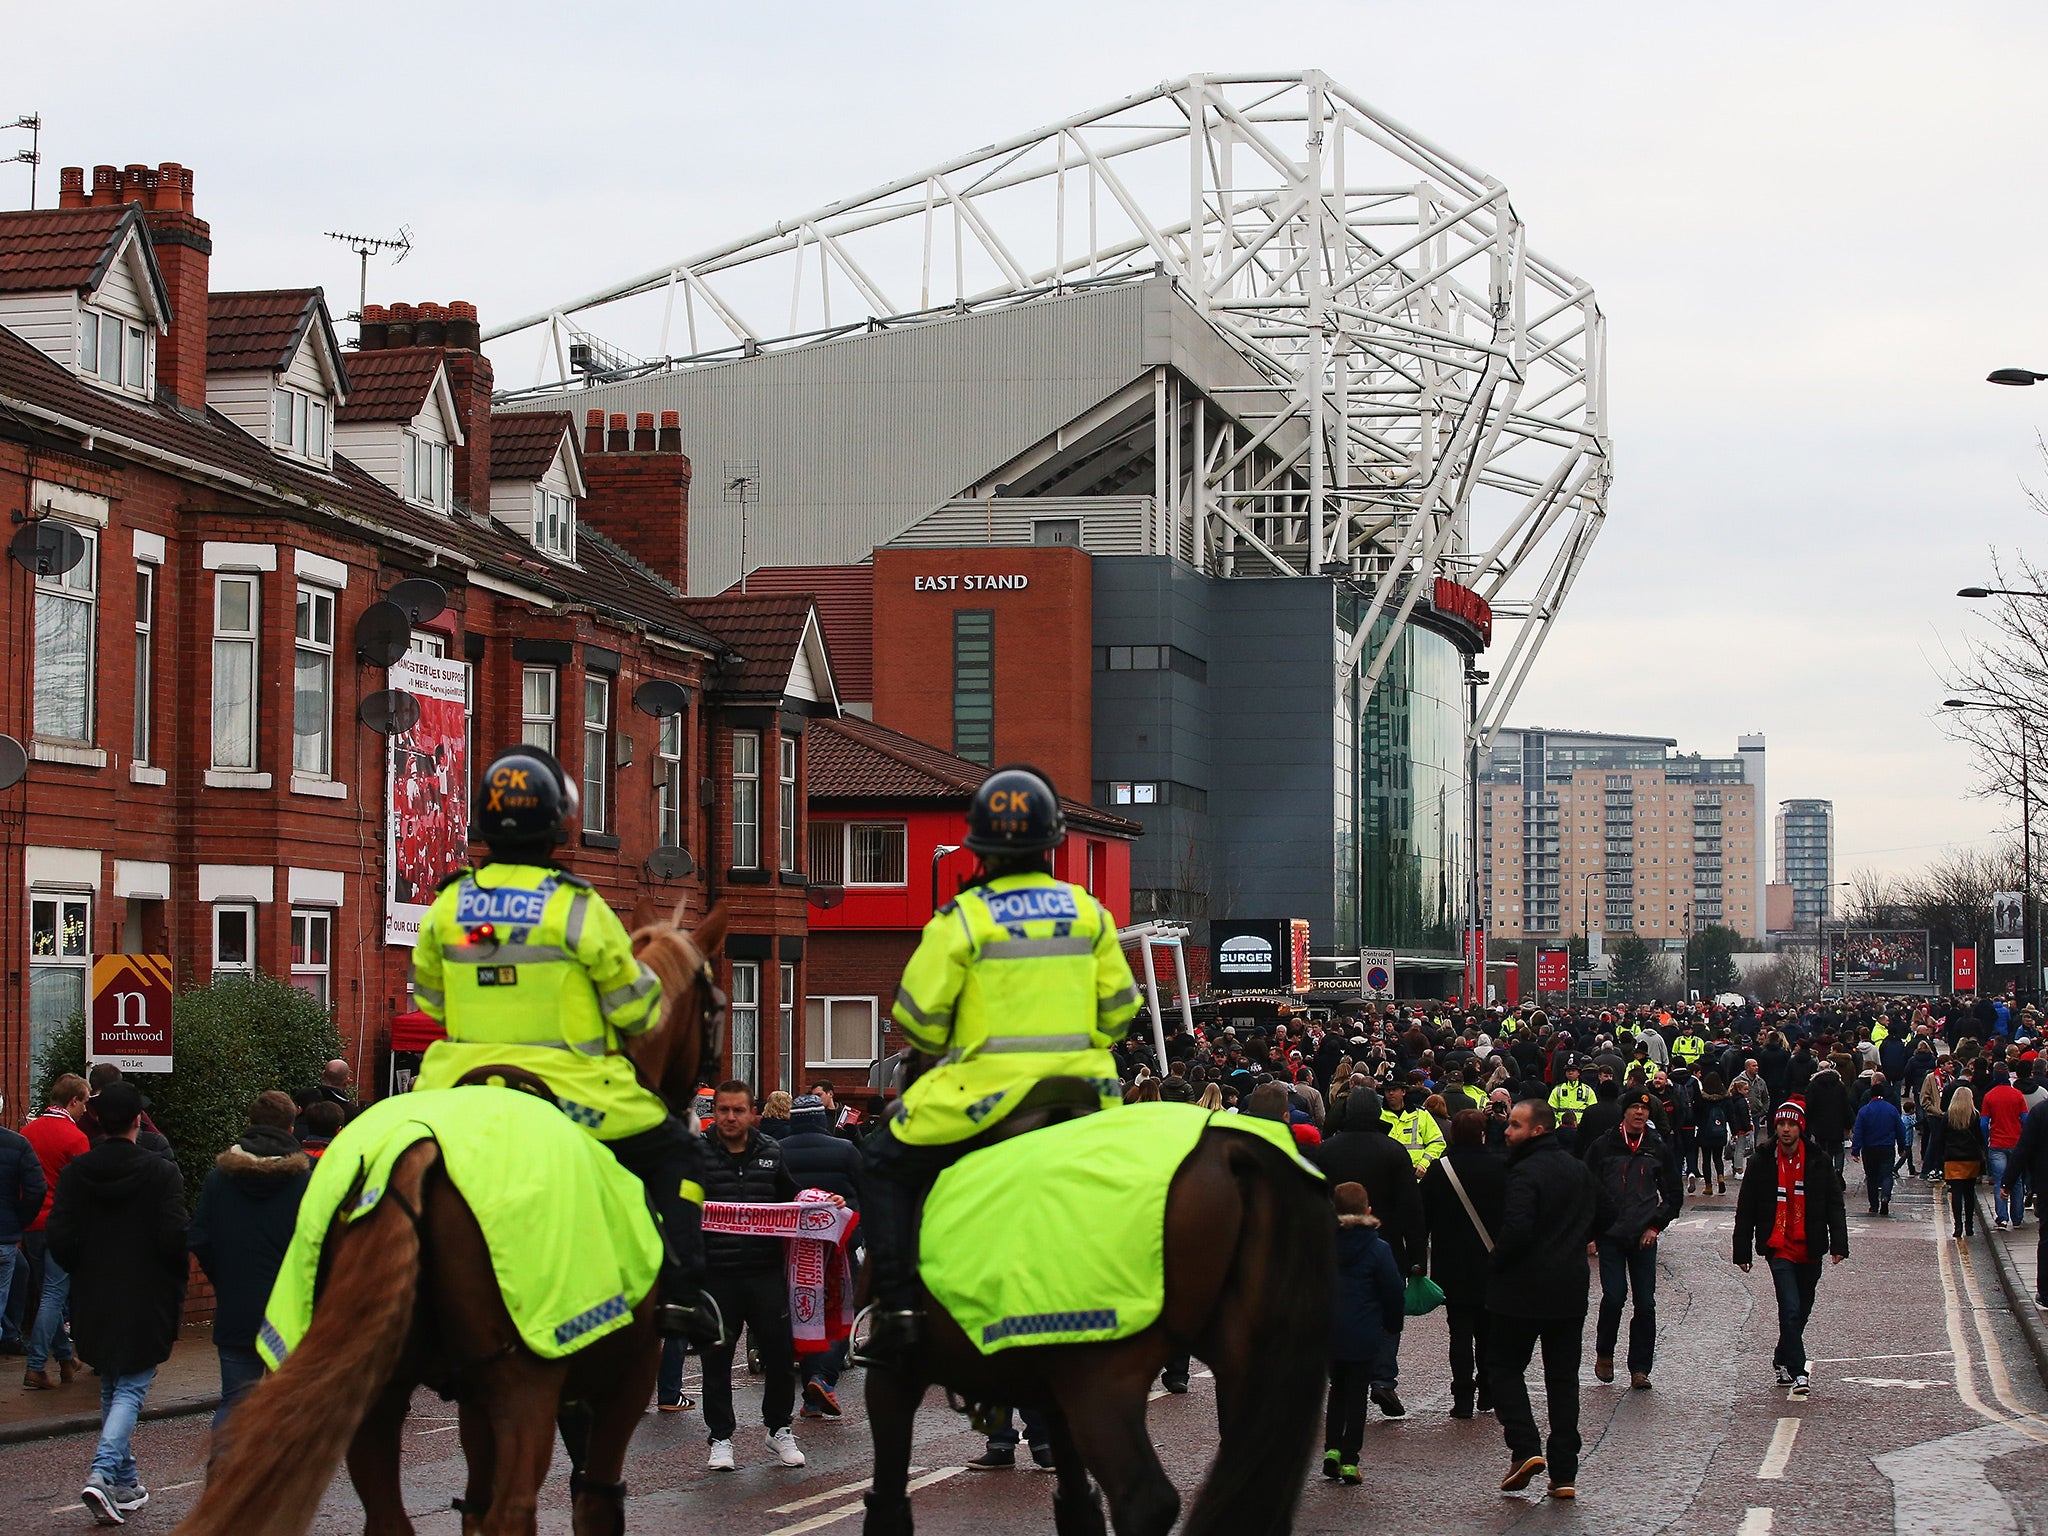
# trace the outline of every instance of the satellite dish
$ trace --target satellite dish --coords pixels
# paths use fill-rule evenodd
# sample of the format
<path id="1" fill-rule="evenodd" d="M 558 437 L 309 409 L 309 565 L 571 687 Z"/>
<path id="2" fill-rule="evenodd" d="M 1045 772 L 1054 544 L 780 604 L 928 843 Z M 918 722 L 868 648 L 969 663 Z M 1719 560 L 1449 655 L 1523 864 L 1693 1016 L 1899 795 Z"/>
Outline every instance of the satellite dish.
<path id="1" fill-rule="evenodd" d="M 365 665 L 389 668 L 405 655 L 411 641 L 412 621 L 407 612 L 395 602 L 384 600 L 371 605 L 360 615 L 355 632 L 357 658 Z"/>
<path id="2" fill-rule="evenodd" d="M 386 689 L 367 694 L 359 704 L 358 717 L 362 724 L 384 735 L 398 735 L 410 730 L 420 720 L 421 708 L 418 699 L 409 693 L 398 689 Z"/>
<path id="3" fill-rule="evenodd" d="M 429 578 L 415 577 L 401 581 L 390 590 L 385 600 L 403 610 L 414 625 L 436 618 L 446 608 L 447 594 L 441 584 Z"/>
<path id="4" fill-rule="evenodd" d="M 845 895 L 845 888 L 842 884 L 814 883 L 806 888 L 806 901 L 810 906 L 823 910 L 830 910 L 841 904 Z"/>
<path id="5" fill-rule="evenodd" d="M 10 554 L 16 562 L 40 578 L 61 575 L 79 564 L 86 554 L 85 540 L 68 524 L 52 518 L 40 518 L 24 524 L 9 543 Z"/>
<path id="6" fill-rule="evenodd" d="M 685 878 L 695 872 L 697 867 L 693 858 L 687 850 L 679 847 L 659 847 L 652 851 L 645 862 L 648 870 L 658 878 L 666 880 Z"/>
<path id="7" fill-rule="evenodd" d="M 10 736 L 0 734 L 0 791 L 10 788 L 22 780 L 26 773 L 29 759 L 23 744 Z"/>
<path id="8" fill-rule="evenodd" d="M 683 686 L 671 681 L 658 679 L 644 682 L 634 691 L 634 705 L 643 713 L 659 718 L 683 713 L 688 707 L 688 692 Z"/>

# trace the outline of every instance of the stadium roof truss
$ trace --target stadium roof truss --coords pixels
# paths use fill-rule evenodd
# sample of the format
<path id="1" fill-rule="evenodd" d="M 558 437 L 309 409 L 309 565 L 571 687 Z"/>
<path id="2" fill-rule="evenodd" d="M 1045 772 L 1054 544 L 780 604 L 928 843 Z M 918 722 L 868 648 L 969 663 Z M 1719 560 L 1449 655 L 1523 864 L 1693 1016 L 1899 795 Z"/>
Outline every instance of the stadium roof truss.
<path id="1" fill-rule="evenodd" d="M 1605 322 L 1589 284 L 1532 252 L 1504 185 L 1379 112 L 1318 71 L 1292 75 L 1192 75 L 951 160 L 493 330 L 491 338 L 541 331 L 540 375 L 606 381 L 713 362 L 1095 285 L 1163 275 L 1264 380 L 1210 390 L 1220 418 L 1200 409 L 1158 431 L 1186 461 L 1167 486 L 1179 538 L 1224 572 L 1351 576 L 1370 592 L 1369 605 L 1340 663 L 1340 687 L 1363 663 L 1368 697 L 1431 576 L 1445 575 L 1478 591 L 1518 631 L 1494 671 L 1474 729 L 1483 742 L 1501 727 L 1603 523 L 1612 469 L 1606 429 Z M 570 322 L 601 307 L 610 326 L 657 332 L 654 362 L 632 356 Z M 1396 619 L 1368 659 L 1378 619 Z"/>

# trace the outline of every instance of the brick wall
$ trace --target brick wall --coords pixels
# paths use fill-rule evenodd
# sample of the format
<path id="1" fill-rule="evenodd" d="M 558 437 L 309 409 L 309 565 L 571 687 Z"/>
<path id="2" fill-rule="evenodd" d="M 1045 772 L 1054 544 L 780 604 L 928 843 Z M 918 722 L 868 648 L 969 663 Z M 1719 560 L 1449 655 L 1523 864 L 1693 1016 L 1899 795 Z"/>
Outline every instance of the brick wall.
<path id="1" fill-rule="evenodd" d="M 692 464 L 681 451 L 678 412 L 663 412 L 658 430 L 652 413 L 641 413 L 632 428 L 622 413 L 607 418 L 595 409 L 587 415 L 583 468 L 590 495 L 581 516 L 681 591 L 688 588 L 688 520 Z"/>

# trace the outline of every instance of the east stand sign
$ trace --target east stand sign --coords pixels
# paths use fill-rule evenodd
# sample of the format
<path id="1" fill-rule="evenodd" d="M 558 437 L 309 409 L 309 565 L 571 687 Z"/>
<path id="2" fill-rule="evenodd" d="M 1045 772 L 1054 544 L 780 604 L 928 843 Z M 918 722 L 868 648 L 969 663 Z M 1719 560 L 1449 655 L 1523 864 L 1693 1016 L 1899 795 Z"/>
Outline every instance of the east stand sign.
<path id="1" fill-rule="evenodd" d="M 171 961 L 167 955 L 105 955 L 94 961 L 86 1054 L 88 1065 L 110 1062 L 124 1073 L 171 1073 L 173 1066 Z"/>

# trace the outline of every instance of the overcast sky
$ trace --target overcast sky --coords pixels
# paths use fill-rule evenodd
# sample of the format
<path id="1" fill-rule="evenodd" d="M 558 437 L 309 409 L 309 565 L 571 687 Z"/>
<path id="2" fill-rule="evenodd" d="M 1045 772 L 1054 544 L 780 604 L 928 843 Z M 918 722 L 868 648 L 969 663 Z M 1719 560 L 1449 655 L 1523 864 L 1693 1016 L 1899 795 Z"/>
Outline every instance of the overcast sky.
<path id="1" fill-rule="evenodd" d="M 1982 383 L 1996 365 L 2048 366 L 2040 267 L 2048 239 L 2048 8 L 2035 5 L 1391 3 L 1290 7 L 1097 0 L 1085 6 L 825 4 L 611 7 L 353 3 L 339 10 L 215 3 L 198 10 L 117 2 L 94 7 L 103 54 L 82 54 L 69 7 L 18 7 L 9 22 L 9 70 L 0 115 L 44 114 L 44 201 L 54 201 L 58 165 L 177 160 L 195 168 L 200 211 L 214 226 L 216 288 L 324 283 L 337 314 L 355 306 L 355 260 L 321 231 L 413 229 L 419 248 L 397 273 L 372 271 L 372 300 L 471 298 L 490 321 L 528 312 L 995 140 L 1191 72 L 1317 68 L 1506 184 L 1537 248 L 1594 283 L 1611 324 L 1610 405 L 1618 471 L 1607 528 L 1512 723 L 1667 734 L 1689 749 L 1728 753 L 1741 731 L 1769 736 L 1769 795 L 1834 798 L 1843 868 L 1909 868 L 1951 845 L 1983 839 L 2011 817 L 1968 796 L 1970 756 L 1937 728 L 1941 656 L 1970 634 L 1957 587 L 1986 579 L 1991 545 L 2048 555 L 2048 527 L 2025 506 L 2019 483 L 2048 481 L 2034 447 L 2048 395 Z M 0 166 L 0 200 L 25 202 L 26 172 Z"/>

